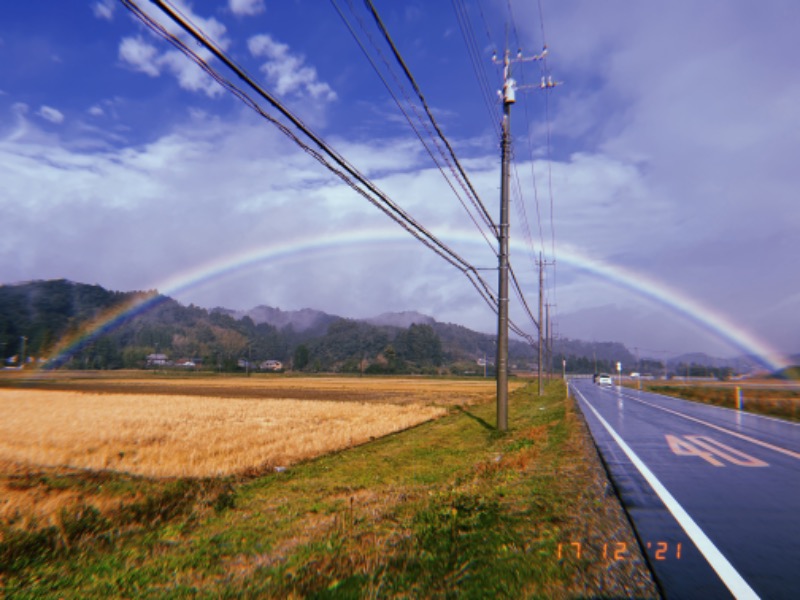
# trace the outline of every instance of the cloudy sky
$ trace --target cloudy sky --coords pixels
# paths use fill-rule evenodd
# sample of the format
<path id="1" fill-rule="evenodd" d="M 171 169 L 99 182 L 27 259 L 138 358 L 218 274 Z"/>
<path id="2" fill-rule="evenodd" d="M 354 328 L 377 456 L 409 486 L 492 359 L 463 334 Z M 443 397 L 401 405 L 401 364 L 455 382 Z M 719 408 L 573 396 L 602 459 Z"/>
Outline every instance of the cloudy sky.
<path id="1" fill-rule="evenodd" d="M 620 341 L 654 358 L 689 350 L 729 357 L 748 348 L 800 353 L 800 269 L 797 234 L 800 229 L 800 75 L 798 71 L 800 6 L 794 0 L 654 3 L 580 0 L 511 1 L 469 0 L 446 2 L 376 0 L 374 5 L 489 214 L 499 215 L 499 137 L 501 71 L 491 60 L 505 45 L 529 58 L 549 46 L 547 60 L 513 63 L 512 74 L 520 87 L 512 113 L 514 167 L 511 211 L 512 265 L 532 308 L 537 306 L 538 275 L 533 257 L 542 252 L 555 333 L 571 338 Z M 308 307 L 349 317 L 366 317 L 389 311 L 415 310 L 481 331 L 493 332 L 495 316 L 463 274 L 425 247 L 139 21 L 119 1 L 44 1 L 0 3 L 0 284 L 58 277 L 118 290 L 158 289 L 188 304 L 246 309 L 263 303 L 286 310 Z M 419 137 L 435 147 L 420 104 L 361 0 L 245 0 L 173 2 L 241 67 L 394 201 L 496 285 L 494 243 L 445 163 L 441 172 Z M 182 35 L 146 0 L 136 0 L 174 35 Z M 512 317 L 524 330 L 534 329 L 512 295 Z M 546 92 L 536 87 L 544 74 L 560 84 Z M 422 133 L 416 135 L 387 86 Z M 226 77 L 233 77 L 220 63 L 200 53 Z"/>

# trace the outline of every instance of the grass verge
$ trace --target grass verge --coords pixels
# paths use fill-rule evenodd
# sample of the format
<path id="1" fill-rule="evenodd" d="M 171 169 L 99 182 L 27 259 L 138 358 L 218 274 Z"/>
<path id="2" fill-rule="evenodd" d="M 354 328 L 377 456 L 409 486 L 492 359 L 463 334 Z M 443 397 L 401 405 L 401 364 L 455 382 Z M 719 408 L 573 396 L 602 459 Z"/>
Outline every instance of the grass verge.
<path id="1" fill-rule="evenodd" d="M 510 432 L 500 435 L 494 428 L 494 403 L 454 408 L 448 416 L 355 448 L 301 464 L 285 471 L 251 479 L 140 481 L 142 494 L 131 479 L 131 502 L 104 512 L 77 506 L 48 527 L 5 525 L 0 546 L 0 588 L 7 597 L 355 597 L 653 597 L 657 595 L 624 514 L 606 481 L 583 424 L 558 381 L 540 399 L 531 385 L 512 393 L 509 410 Z M 625 543 L 631 552 L 619 560 L 601 559 L 601 548 L 610 543 Z"/>
<path id="2" fill-rule="evenodd" d="M 744 385 L 739 387 L 742 398 L 743 410 L 753 413 L 776 417 L 796 422 L 800 422 L 800 392 L 792 389 L 778 389 L 767 387 L 760 388 L 754 385 Z M 736 386 L 732 384 L 696 385 L 681 383 L 654 383 L 646 382 L 644 387 L 647 391 L 707 404 L 735 409 L 737 405 L 737 397 Z"/>

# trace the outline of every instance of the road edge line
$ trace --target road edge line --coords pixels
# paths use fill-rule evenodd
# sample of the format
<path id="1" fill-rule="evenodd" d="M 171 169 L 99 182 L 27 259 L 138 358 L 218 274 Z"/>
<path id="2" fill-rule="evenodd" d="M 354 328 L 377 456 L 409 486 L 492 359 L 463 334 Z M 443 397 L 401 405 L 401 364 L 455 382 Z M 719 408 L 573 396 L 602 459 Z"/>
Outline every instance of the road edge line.
<path id="1" fill-rule="evenodd" d="M 593 413 L 662 501 L 729 590 L 736 598 L 749 599 L 760 599 L 756 593 L 713 543 L 704 532 L 637 455 L 588 401 L 580 390 L 573 388 L 583 402 Z"/>

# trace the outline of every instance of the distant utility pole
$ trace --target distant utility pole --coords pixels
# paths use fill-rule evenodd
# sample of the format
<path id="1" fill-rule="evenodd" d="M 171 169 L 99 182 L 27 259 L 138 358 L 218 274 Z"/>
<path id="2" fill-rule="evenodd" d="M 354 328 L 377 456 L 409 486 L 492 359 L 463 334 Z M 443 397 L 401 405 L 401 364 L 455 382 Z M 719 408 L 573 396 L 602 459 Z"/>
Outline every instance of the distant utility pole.
<path id="1" fill-rule="evenodd" d="M 520 51 L 515 59 L 511 59 L 507 48 L 503 58 L 503 89 L 501 93 L 503 104 L 501 151 L 501 185 L 500 222 L 498 234 L 499 248 L 498 301 L 498 326 L 496 372 L 497 390 L 497 427 L 501 432 L 508 429 L 508 298 L 509 202 L 509 189 L 511 144 L 510 113 L 511 106 L 516 102 L 516 91 L 518 87 L 515 80 L 511 77 L 511 63 L 539 60 L 546 56 L 546 49 L 539 55 L 523 59 Z M 543 81 L 541 87 L 552 87 L 553 83 Z M 541 353 L 540 355 L 540 386 L 541 384 Z M 499 63 L 495 55 L 493 62 Z M 539 322 L 541 325 L 541 309 Z"/>
<path id="2" fill-rule="evenodd" d="M 545 303 L 545 360 L 548 382 L 552 380 L 553 375 L 552 354 L 552 329 L 550 315 L 550 307 L 553 305 L 549 303 Z"/>
<path id="3" fill-rule="evenodd" d="M 549 310 L 550 304 L 547 304 L 547 312 L 546 316 L 543 314 L 545 305 L 544 300 L 544 267 L 551 263 L 544 262 L 541 251 L 537 263 L 539 270 L 539 313 L 538 317 L 539 321 L 538 336 L 538 390 L 539 396 L 544 395 L 544 380 L 545 368 L 550 372 L 551 366 L 547 366 L 546 360 L 550 362 L 551 343 L 549 339 L 550 333 L 550 323 Z"/>
<path id="4" fill-rule="evenodd" d="M 538 261 L 539 273 L 539 309 L 538 320 L 539 324 L 538 339 L 538 392 L 539 396 L 543 396 L 544 392 L 543 371 L 543 333 L 542 329 L 543 317 L 543 296 L 544 283 L 543 272 L 544 264 L 541 252 Z"/>

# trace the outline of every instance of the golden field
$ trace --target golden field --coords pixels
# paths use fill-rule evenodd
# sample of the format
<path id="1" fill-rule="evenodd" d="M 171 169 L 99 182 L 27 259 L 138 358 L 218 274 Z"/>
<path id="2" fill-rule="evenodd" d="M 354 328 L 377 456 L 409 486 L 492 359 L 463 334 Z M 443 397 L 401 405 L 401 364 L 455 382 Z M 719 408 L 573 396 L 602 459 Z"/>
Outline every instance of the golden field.
<path id="1" fill-rule="evenodd" d="M 61 466 L 97 470 L 116 470 L 152 477 L 177 476 L 205 477 L 222 475 L 252 469 L 286 465 L 365 442 L 443 415 L 447 409 L 407 397 L 402 404 L 272 398 L 246 398 L 168 394 L 97 393 L 77 391 L 0 389 L 0 461 L 42 466 Z"/>
<path id="2" fill-rule="evenodd" d="M 467 406 L 494 397 L 495 381 L 412 378 L 274 377 L 160 377 L 93 373 L 65 374 L 39 374 L 33 378 L 4 378 L 5 387 L 0 388 L 0 463 L 119 471 L 150 477 L 208 477 L 288 465 L 365 442 L 444 415 L 448 406 Z M 511 382 L 511 390 L 523 382 Z"/>
<path id="3" fill-rule="evenodd" d="M 27 374 L 0 373 L 0 521 L 35 518 L 51 521 L 62 508 L 88 502 L 105 512 L 114 510 L 124 496 L 129 503 L 139 496 L 107 494 L 102 486 L 78 486 L 82 491 L 56 483 L 65 477 L 105 477 L 102 473 L 117 472 L 150 478 L 201 478 L 264 472 L 357 445 L 444 415 L 450 406 L 466 406 L 493 399 L 496 387 L 493 380 L 459 380 L 407 378 L 173 376 L 161 377 L 146 373 L 70 372 Z M 513 390 L 524 382 L 510 382 Z"/>
<path id="4" fill-rule="evenodd" d="M 257 400 L 184 396 L 106 394 L 54 391 L 20 391 L 0 390 L 0 460 L 46 466 L 66 466 L 96 470 L 111 469 L 148 476 L 218 476 L 258 466 L 285 465 L 350 446 L 409 427 L 444 414 L 444 408 L 414 404 L 397 405 L 274 399 Z"/>
<path id="5" fill-rule="evenodd" d="M 16 372 L 0 372 L 0 387 L 51 389 L 106 393 L 151 394 L 248 398 L 281 398 L 390 403 L 394 404 L 415 403 L 451 405 L 462 405 L 485 401 L 496 393 L 494 379 L 457 379 L 410 377 L 401 378 L 365 377 L 254 375 L 250 377 L 200 374 L 161 375 L 140 371 L 104 371 L 42 372 L 29 375 Z M 508 382 L 510 391 L 519 387 L 525 382 L 514 380 Z"/>

